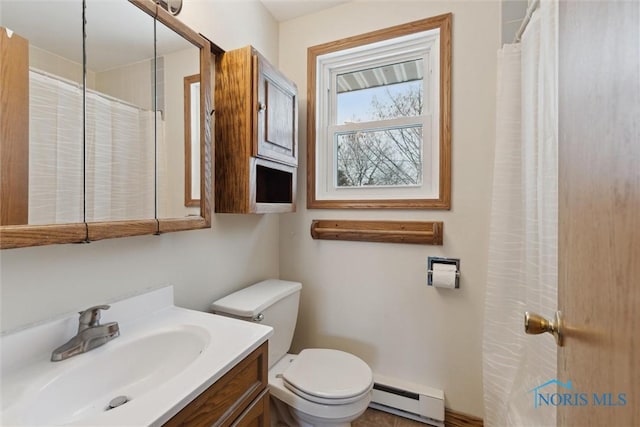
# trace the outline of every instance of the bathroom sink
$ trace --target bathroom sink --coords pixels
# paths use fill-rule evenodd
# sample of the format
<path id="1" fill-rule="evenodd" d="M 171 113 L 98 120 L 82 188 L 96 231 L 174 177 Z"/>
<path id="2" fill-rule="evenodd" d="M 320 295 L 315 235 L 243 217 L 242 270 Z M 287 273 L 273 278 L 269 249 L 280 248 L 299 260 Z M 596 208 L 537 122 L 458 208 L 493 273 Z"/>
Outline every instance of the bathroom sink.
<path id="1" fill-rule="evenodd" d="M 68 360 L 73 365 L 43 386 L 35 396 L 31 406 L 39 408 L 38 412 L 30 412 L 26 418 L 27 424 L 40 425 L 52 424 L 64 425 L 83 418 L 101 413 L 108 409 L 111 400 L 124 395 L 127 403 L 160 385 L 178 374 L 198 357 L 209 343 L 209 337 L 205 330 L 196 326 L 184 326 L 175 329 L 144 336 L 134 341 L 121 344 L 115 341 L 90 360 Z"/>
<path id="2" fill-rule="evenodd" d="M 66 425 L 110 410 L 109 405 L 112 400 L 121 396 L 125 397 L 117 403 L 126 404 L 154 389 L 180 373 L 203 353 L 210 341 L 210 337 L 206 329 L 193 325 L 182 325 L 171 329 L 140 334 L 135 340 L 116 340 L 92 352 L 57 363 L 47 363 L 30 367 L 33 382 L 29 385 L 33 391 L 28 398 L 22 399 L 21 404 L 25 408 L 21 422 L 25 425 Z M 18 372 L 20 374 L 30 376 L 30 372 Z M 3 389 L 3 394 L 13 391 Z"/>
<path id="3" fill-rule="evenodd" d="M 131 303 L 127 299 L 120 305 L 113 303 L 104 321 L 118 321 L 120 325 L 120 336 L 102 346 L 85 353 L 57 362 L 50 361 L 51 350 L 75 333 L 72 326 L 77 328 L 77 316 L 1 337 L 0 348 L 2 355 L 0 425 L 23 426 L 53 426 L 57 425 L 96 426 L 160 426 L 230 369 L 271 335 L 271 328 L 211 314 L 174 307 L 171 287 L 155 291 L 156 304 L 165 306 L 146 309 L 135 308 L 135 317 L 130 316 Z"/>

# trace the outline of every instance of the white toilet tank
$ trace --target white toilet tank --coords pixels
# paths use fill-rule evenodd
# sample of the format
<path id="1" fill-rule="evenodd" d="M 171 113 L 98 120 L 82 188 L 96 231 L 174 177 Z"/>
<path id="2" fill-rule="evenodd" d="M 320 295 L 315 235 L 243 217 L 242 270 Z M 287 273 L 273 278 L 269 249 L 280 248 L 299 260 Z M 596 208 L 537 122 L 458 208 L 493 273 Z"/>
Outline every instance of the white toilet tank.
<path id="1" fill-rule="evenodd" d="M 268 364 L 270 368 L 286 354 L 290 348 L 297 320 L 301 283 L 289 281 L 271 279 L 263 281 L 242 289 L 224 297 L 212 303 L 211 307 L 212 313 L 238 318 L 245 320 L 259 322 L 274 328 L 274 333 L 269 342 Z"/>

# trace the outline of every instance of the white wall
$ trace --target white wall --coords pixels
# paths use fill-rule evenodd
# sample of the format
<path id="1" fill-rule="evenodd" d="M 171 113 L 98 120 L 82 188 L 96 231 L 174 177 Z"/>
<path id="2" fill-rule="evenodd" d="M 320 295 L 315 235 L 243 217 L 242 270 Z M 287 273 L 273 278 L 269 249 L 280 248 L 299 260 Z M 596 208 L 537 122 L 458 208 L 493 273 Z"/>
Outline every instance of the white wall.
<path id="1" fill-rule="evenodd" d="M 95 90 L 102 93 L 137 106 L 146 110 L 153 110 L 153 89 L 152 74 L 153 60 L 149 59 L 100 72 L 95 72 Z"/>
<path id="2" fill-rule="evenodd" d="M 175 233 L 158 236 L 147 236 L 116 239 L 77 245 L 63 245 L 5 250 L 0 253 L 0 330 L 5 331 L 114 299 L 150 287 L 170 283 L 176 286 L 176 300 L 179 305 L 206 311 L 210 302 L 234 290 L 262 279 L 279 275 L 278 232 L 278 217 L 274 215 L 252 216 L 230 215 L 214 215 L 212 229 Z M 186 0 L 179 18 L 227 50 L 251 44 L 259 48 L 272 60 L 277 59 L 277 24 L 259 2 L 242 2 Z"/>
<path id="3" fill-rule="evenodd" d="M 179 17 L 191 27 L 205 36 L 224 50 L 230 50 L 251 44 L 271 62 L 277 65 L 278 53 L 278 25 L 271 15 L 258 0 L 184 0 L 184 5 Z"/>
<path id="4" fill-rule="evenodd" d="M 314 346 L 331 347 L 350 351 L 365 359 L 376 373 L 445 390 L 447 408 L 482 417 L 482 327 L 495 125 L 496 57 L 500 28 L 500 2 L 453 1 L 357 1 L 280 24 L 280 69 L 297 83 L 300 95 L 300 155 L 298 213 L 280 216 L 280 272 L 282 278 L 301 281 L 303 285 L 300 315 L 293 350 Z M 306 174 L 306 50 L 310 46 L 447 12 L 453 12 L 453 73 L 452 94 L 453 199 L 451 211 L 306 210 L 305 178 Z M 444 245 L 439 247 L 416 245 L 311 240 L 309 229 L 311 220 L 324 218 L 349 219 L 444 220 Z M 462 279 L 460 290 L 437 290 L 426 286 L 426 258 L 431 255 L 461 258 Z"/>
<path id="5" fill-rule="evenodd" d="M 74 62 L 66 58 L 52 53 L 31 44 L 29 46 L 29 66 L 48 73 L 82 84 L 82 64 Z M 89 70 L 87 73 L 87 85 L 90 89 L 95 86 L 95 73 Z"/>
<path id="6" fill-rule="evenodd" d="M 185 98 L 184 77 L 199 73 L 199 62 L 198 49 L 191 48 L 164 55 L 164 134 L 165 142 L 162 146 L 165 153 L 161 158 L 167 166 L 160 169 L 166 171 L 160 178 L 166 186 L 166 192 L 159 192 L 159 207 L 160 217 L 182 217 L 199 212 L 199 208 L 189 208 L 184 206 L 185 172 L 184 102 Z"/>

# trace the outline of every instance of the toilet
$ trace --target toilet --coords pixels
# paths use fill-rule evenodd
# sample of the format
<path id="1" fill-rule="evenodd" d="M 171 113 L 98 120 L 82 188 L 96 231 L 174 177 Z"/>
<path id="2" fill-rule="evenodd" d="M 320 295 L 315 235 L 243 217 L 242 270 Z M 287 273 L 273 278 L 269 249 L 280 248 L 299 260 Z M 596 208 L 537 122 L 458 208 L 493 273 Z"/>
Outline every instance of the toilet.
<path id="1" fill-rule="evenodd" d="M 373 375 L 369 366 L 359 358 L 349 353 L 332 349 L 304 349 L 297 355 L 288 353 L 292 340 L 297 319 L 301 284 L 297 282 L 270 279 L 263 281 L 240 290 L 214 302 L 210 307 L 213 313 L 261 323 L 274 328 L 274 333 L 269 342 L 268 362 L 269 366 L 268 378 L 271 397 L 271 425 L 294 427 L 347 427 L 366 410 L 371 400 L 373 381 Z"/>

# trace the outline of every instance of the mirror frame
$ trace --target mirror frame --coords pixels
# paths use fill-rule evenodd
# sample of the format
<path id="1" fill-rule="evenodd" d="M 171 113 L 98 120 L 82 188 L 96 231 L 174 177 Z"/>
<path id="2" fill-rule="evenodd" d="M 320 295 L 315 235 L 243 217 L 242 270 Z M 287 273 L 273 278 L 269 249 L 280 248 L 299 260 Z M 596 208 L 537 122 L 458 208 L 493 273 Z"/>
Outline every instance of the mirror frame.
<path id="1" fill-rule="evenodd" d="M 141 9 L 159 22 L 165 25 L 200 49 L 200 164 L 201 168 L 200 185 L 200 216 L 177 218 L 158 218 L 139 220 L 130 220 L 64 224 L 38 225 L 12 225 L 0 226 L 0 249 L 5 249 L 65 243 L 82 243 L 110 238 L 146 235 L 206 228 L 211 228 L 212 161 L 213 157 L 212 138 L 212 118 L 210 113 L 212 109 L 212 77 L 211 42 L 187 26 L 157 4 L 152 0 L 127 0 L 133 5 Z"/>

